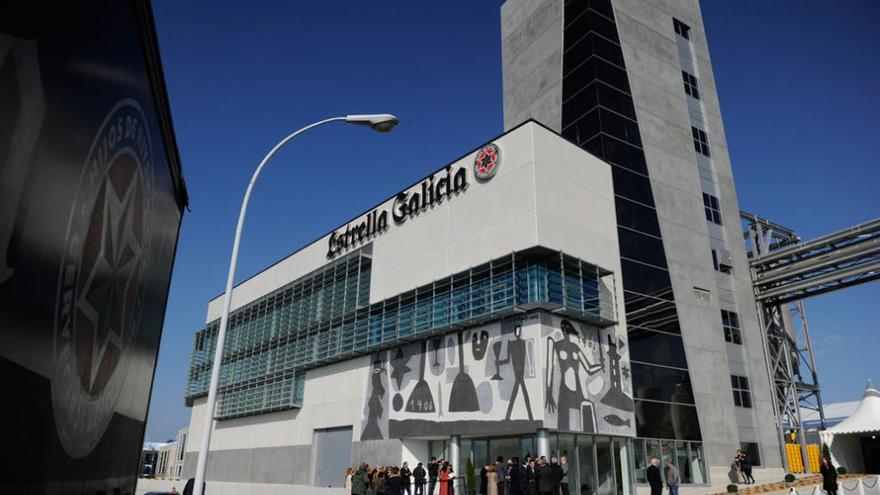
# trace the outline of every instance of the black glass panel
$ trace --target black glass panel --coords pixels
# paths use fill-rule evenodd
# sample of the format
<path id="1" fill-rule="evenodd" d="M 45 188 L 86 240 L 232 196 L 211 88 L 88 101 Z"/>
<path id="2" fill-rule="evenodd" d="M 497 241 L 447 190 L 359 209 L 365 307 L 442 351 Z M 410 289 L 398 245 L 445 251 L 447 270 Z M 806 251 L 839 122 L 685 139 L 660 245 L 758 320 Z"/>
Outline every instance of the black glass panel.
<path id="1" fill-rule="evenodd" d="M 619 43 L 615 22 L 606 17 L 590 10 L 587 10 L 572 20 L 564 29 L 565 37 L 565 42 L 564 47 L 566 50 L 580 39 L 584 35 L 592 31 L 597 33 L 610 40 Z"/>
<path id="2" fill-rule="evenodd" d="M 680 333 L 680 328 L 677 316 L 675 303 L 625 291 L 625 306 L 628 325 L 674 333 Z"/>
<path id="3" fill-rule="evenodd" d="M 666 259 L 662 241 L 656 237 L 645 235 L 619 226 L 618 231 L 620 250 L 620 254 L 624 257 L 641 261 L 662 267 L 666 267 Z"/>
<path id="4" fill-rule="evenodd" d="M 617 220 L 618 225 L 622 226 L 656 236 L 661 236 L 655 209 L 631 201 L 616 195 L 615 200 Z"/>
<path id="5" fill-rule="evenodd" d="M 585 113 L 594 109 L 598 105 L 597 86 L 602 84 L 598 81 L 588 85 L 569 100 L 563 104 L 563 112 L 562 127 L 565 128 L 580 118 Z"/>
<path id="6" fill-rule="evenodd" d="M 630 90 L 626 73 L 623 69 L 601 59 L 595 57 L 591 57 L 582 63 L 573 62 L 576 67 L 564 78 L 563 91 L 563 100 L 566 100 L 575 94 L 593 81 L 599 79 L 607 84 L 624 92 L 629 93 Z"/>
<path id="7" fill-rule="evenodd" d="M 635 121 L 609 110 L 605 109 L 600 109 L 600 115 L 602 126 L 602 131 L 609 135 L 638 147 L 642 147 L 642 143 L 638 127 Z M 643 164 L 641 168 L 645 169 L 640 173 L 648 173 L 644 167 L 644 154 L 640 149 L 631 152 L 627 159 L 630 160 L 640 160 Z"/>
<path id="8" fill-rule="evenodd" d="M 566 50 L 563 60 L 563 75 L 567 75 L 579 65 L 593 56 L 597 56 L 617 66 L 624 67 L 624 62 L 622 52 L 620 46 L 604 37 L 594 33 L 590 33 L 576 41 L 569 47 Z"/>
<path id="9" fill-rule="evenodd" d="M 611 0 L 567 0 L 565 6 L 564 14 L 567 24 L 583 13 L 588 9 L 596 11 L 614 20 L 613 9 L 611 5 Z"/>
<path id="10" fill-rule="evenodd" d="M 614 111 L 632 119 L 636 119 L 636 116 L 632 99 L 628 94 L 606 84 L 599 82 L 597 85 L 597 95 L 599 104 Z"/>
<path id="11" fill-rule="evenodd" d="M 667 270 L 650 266 L 623 258 L 621 262 L 623 287 L 629 291 L 660 298 L 669 298 L 672 292 L 671 281 Z"/>
<path id="12" fill-rule="evenodd" d="M 577 144 L 580 145 L 595 137 L 599 133 L 601 126 L 598 107 L 582 115 L 567 129 L 571 133 L 569 138 Z"/>
<path id="13" fill-rule="evenodd" d="M 638 435 L 641 437 L 686 440 L 701 440 L 698 417 L 695 406 L 636 400 L 635 405 L 635 412 Z"/>
<path id="14" fill-rule="evenodd" d="M 649 206 L 654 206 L 654 204 L 650 181 L 645 177 L 632 172 L 618 166 L 612 167 L 612 176 L 615 194 Z"/>
<path id="15" fill-rule="evenodd" d="M 638 398 L 680 403 L 693 404 L 694 400 L 688 371 L 643 364 L 633 362 L 632 367 L 632 373 L 634 392 L 635 397 Z"/>
<path id="16" fill-rule="evenodd" d="M 602 147 L 603 159 L 608 162 L 633 171 L 643 174 L 647 174 L 647 168 L 643 151 L 639 148 L 635 147 L 604 134 L 604 120 L 603 122 L 603 128 Z"/>
<path id="17" fill-rule="evenodd" d="M 630 357 L 631 361 L 637 361 L 681 368 L 687 368 L 687 366 L 683 344 L 681 337 L 637 328 L 628 328 L 628 339 L 630 347 Z"/>

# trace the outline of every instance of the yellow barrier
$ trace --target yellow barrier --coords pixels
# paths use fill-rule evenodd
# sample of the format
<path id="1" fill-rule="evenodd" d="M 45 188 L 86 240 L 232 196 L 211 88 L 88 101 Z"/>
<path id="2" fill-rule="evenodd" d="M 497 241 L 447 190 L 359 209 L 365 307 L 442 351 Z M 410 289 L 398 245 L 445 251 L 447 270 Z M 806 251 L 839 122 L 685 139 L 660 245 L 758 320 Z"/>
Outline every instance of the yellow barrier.
<path id="1" fill-rule="evenodd" d="M 804 473 L 804 466 L 799 444 L 786 444 L 786 453 L 788 460 L 789 467 L 789 472 L 794 473 Z"/>
<path id="2" fill-rule="evenodd" d="M 794 473 L 804 473 L 804 464 L 799 444 L 786 444 L 786 452 L 788 460 L 788 464 L 789 472 Z M 807 460 L 811 472 L 815 473 L 819 472 L 820 460 L 820 447 L 815 444 L 807 444 Z"/>
<path id="3" fill-rule="evenodd" d="M 820 468 L 820 446 L 816 444 L 807 444 L 807 453 L 809 465 L 811 472 L 815 473 L 819 472 Z"/>

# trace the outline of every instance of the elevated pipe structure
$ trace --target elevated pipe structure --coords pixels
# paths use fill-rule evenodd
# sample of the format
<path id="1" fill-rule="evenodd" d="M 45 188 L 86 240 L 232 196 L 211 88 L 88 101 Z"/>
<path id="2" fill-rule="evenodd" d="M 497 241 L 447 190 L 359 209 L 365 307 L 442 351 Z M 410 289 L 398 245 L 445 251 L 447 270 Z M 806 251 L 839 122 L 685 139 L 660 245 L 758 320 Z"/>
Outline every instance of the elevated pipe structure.
<path id="1" fill-rule="evenodd" d="M 821 430 L 826 426 L 812 344 L 802 299 L 867 282 L 880 278 L 880 219 L 876 219 L 805 242 L 791 229 L 741 210 L 741 217 L 747 224 L 744 235 L 749 253 L 751 274 L 759 322 L 765 336 L 763 343 L 768 373 L 774 393 L 774 412 L 776 416 L 782 458 L 787 470 L 789 463 L 785 447 L 787 431 L 796 433 L 805 471 L 809 471 L 807 451 L 801 408 L 819 412 Z"/>

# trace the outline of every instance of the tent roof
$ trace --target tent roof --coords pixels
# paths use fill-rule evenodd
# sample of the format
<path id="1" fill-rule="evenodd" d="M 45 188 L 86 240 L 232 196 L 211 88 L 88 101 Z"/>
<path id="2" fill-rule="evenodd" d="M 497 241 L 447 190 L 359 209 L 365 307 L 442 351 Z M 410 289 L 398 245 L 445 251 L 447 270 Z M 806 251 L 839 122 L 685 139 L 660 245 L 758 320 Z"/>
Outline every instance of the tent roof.
<path id="1" fill-rule="evenodd" d="M 862 433 L 880 431 L 880 391 L 874 387 L 872 380 L 868 379 L 863 397 L 853 413 L 846 419 L 840 423 L 826 430 L 822 433 L 833 434 Z"/>

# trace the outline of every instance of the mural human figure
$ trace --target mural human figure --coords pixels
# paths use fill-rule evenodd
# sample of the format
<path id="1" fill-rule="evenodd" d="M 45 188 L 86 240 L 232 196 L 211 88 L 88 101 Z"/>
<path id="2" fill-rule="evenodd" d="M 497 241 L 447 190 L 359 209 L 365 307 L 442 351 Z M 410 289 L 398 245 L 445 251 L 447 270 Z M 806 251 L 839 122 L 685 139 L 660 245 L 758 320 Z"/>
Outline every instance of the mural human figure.
<path id="1" fill-rule="evenodd" d="M 373 359 L 371 370 L 371 394 L 367 404 L 368 412 L 368 417 L 361 436 L 361 440 L 367 440 L 382 439 L 383 435 L 379 426 L 379 420 L 384 412 L 382 401 L 386 391 L 383 382 L 383 376 L 386 372 L 385 361 L 381 354 L 376 354 Z"/>
<path id="2" fill-rule="evenodd" d="M 592 364 L 583 351 L 579 341 L 580 334 L 569 320 L 562 319 L 561 324 L 563 338 L 557 341 L 551 337 L 547 337 L 546 392 L 546 409 L 551 412 L 557 411 L 558 428 L 564 430 L 573 430 L 571 423 L 571 409 L 579 411 L 581 415 L 581 431 L 588 432 L 596 432 L 595 412 L 592 402 L 588 400 L 581 383 L 582 382 L 581 369 L 588 375 L 592 375 L 603 370 L 603 366 L 599 364 Z M 560 374 L 555 400 L 553 390 L 557 366 Z"/>
<path id="3" fill-rule="evenodd" d="M 510 420 L 515 402 L 519 391 L 521 388 L 529 420 L 533 419 L 528 392 L 524 381 L 524 377 L 526 369 L 525 364 L 527 351 L 526 346 L 526 341 L 521 338 L 521 326 L 517 324 L 514 328 L 514 339 L 507 341 L 507 358 L 496 362 L 498 366 L 510 363 L 514 373 L 514 382 L 508 408 L 505 419 Z"/>

